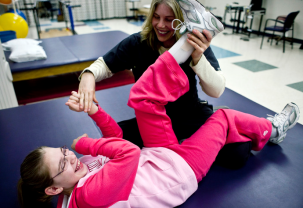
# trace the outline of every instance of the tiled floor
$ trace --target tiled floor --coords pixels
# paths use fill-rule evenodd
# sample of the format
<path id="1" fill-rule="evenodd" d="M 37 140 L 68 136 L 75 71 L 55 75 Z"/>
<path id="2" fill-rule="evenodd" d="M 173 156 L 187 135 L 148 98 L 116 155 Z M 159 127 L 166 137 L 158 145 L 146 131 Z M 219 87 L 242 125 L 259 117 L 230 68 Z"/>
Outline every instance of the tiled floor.
<path id="1" fill-rule="evenodd" d="M 231 89 L 244 96 L 276 112 L 280 112 L 287 102 L 295 102 L 303 113 L 303 50 L 300 50 L 300 44 L 294 44 L 293 50 L 288 42 L 285 53 L 282 52 L 282 44 L 269 46 L 271 45 L 265 40 L 260 51 L 261 38 L 253 36 L 249 41 L 244 41 L 240 39 L 243 35 L 237 34 L 231 35 L 231 29 L 225 29 L 228 35 L 220 34 L 212 41 L 212 48 L 219 61 L 221 68 L 225 75 L 227 81 L 226 86 Z M 77 34 L 91 33 L 112 30 L 120 30 L 129 34 L 137 32 L 141 30 L 141 23 L 130 23 L 123 19 L 109 20 L 94 22 L 75 22 Z M 47 24 L 42 29 L 65 27 L 65 23 L 53 23 L 49 26 L 49 21 L 42 24 Z M 37 38 L 35 27 L 31 28 L 28 37 Z M 303 125 L 303 115 L 299 121 Z"/>
<path id="2" fill-rule="evenodd" d="M 273 69 L 277 68 L 277 67 L 267 64 L 263 62 L 261 62 L 257 60 L 247 60 L 249 61 L 244 61 L 233 63 L 234 64 L 243 68 L 249 70 L 253 72 L 257 72 L 266 70 Z"/>

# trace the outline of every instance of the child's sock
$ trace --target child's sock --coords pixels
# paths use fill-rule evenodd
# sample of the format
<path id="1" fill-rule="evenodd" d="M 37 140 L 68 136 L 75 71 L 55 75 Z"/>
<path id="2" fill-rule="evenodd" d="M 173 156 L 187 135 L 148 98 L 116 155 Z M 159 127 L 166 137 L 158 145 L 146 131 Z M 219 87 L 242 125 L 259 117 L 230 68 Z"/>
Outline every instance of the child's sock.
<path id="1" fill-rule="evenodd" d="M 184 63 L 187 60 L 194 50 L 194 46 L 193 48 L 187 41 L 187 34 L 189 33 L 186 33 L 181 36 L 181 37 L 169 50 L 170 54 L 174 57 L 176 61 L 180 64 Z"/>
<path id="2" fill-rule="evenodd" d="M 272 132 L 270 138 L 275 138 L 279 135 L 278 134 L 277 128 L 276 128 L 272 126 Z"/>

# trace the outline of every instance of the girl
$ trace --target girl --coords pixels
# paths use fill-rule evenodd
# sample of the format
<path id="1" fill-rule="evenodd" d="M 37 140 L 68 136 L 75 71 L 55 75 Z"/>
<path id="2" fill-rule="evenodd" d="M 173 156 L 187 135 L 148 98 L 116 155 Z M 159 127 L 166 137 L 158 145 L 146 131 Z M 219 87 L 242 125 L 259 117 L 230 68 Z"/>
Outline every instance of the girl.
<path id="1" fill-rule="evenodd" d="M 100 81 L 112 76 L 115 73 L 127 69 L 132 69 L 136 82 L 148 67 L 155 62 L 158 57 L 173 46 L 180 39 L 178 43 L 183 45 L 185 54 L 181 54 L 182 61 L 180 61 L 180 65 L 186 74 L 189 80 L 190 88 L 186 93 L 175 101 L 166 105 L 167 114 L 171 118 L 173 127 L 178 140 L 186 139 L 199 129 L 202 124 L 212 115 L 213 111 L 212 106 L 201 102 L 200 98 L 198 97 L 196 75 L 198 75 L 202 89 L 206 94 L 212 97 L 220 97 L 224 91 L 225 87 L 225 78 L 220 68 L 219 64 L 210 47 L 211 38 L 207 38 L 201 33 L 202 29 L 206 29 L 204 33 L 211 37 L 224 30 L 223 24 L 208 12 L 205 11 L 204 7 L 195 0 L 153 0 L 151 3 L 150 12 L 145 21 L 141 32 L 131 35 L 121 42 L 102 57 L 95 61 L 91 66 L 84 70 L 80 76 L 79 92 L 80 94 L 80 107 L 86 112 L 91 108 L 93 99 L 96 102 L 95 96 L 95 81 Z M 224 147 L 226 153 L 219 158 L 228 158 L 232 154 L 238 153 L 234 158 L 227 161 L 218 161 L 222 165 L 230 167 L 238 167 L 244 164 L 250 153 L 251 142 L 247 142 L 228 145 Z M 124 138 L 141 147 L 143 147 L 142 139 L 138 128 L 137 119 L 134 118 L 117 123 L 123 129 Z M 180 29 L 182 34 L 174 29 Z M 178 22 L 185 22 L 178 26 Z"/>
<path id="2" fill-rule="evenodd" d="M 45 196 L 62 195 L 59 199 L 58 207 L 129 207 L 174 207 L 183 203 L 197 188 L 198 184 L 207 173 L 219 152 L 226 144 L 251 141 L 253 150 L 258 151 L 262 149 L 268 140 L 276 144 L 282 142 L 286 135 L 286 131 L 294 126 L 299 118 L 299 108 L 293 103 L 287 104 L 283 111 L 269 120 L 228 109 L 221 109 L 217 111 L 191 136 L 180 145 L 172 127 L 172 123 L 166 112 L 165 105 L 169 102 L 173 102 L 189 90 L 189 81 L 186 75 L 179 65 L 179 58 L 166 51 L 158 59 L 142 76 L 134 85 L 131 90 L 128 105 L 134 108 L 145 148 L 141 150 L 133 144 L 122 139 L 122 130 L 115 121 L 98 105 L 93 105 L 88 113 L 101 129 L 104 137 L 99 139 L 91 139 L 85 134 L 74 140 L 71 146 L 78 153 L 86 155 L 79 159 L 73 153 L 65 147 L 59 148 L 42 147 L 34 151 L 27 156 L 21 166 L 21 178 L 19 184 L 20 196 L 22 200 L 22 192 L 28 191 L 38 193 L 39 197 L 45 200 Z M 66 104 L 74 111 L 83 111 L 80 107 L 80 95 L 74 91 Z M 177 44 L 170 50 L 179 49 Z"/>

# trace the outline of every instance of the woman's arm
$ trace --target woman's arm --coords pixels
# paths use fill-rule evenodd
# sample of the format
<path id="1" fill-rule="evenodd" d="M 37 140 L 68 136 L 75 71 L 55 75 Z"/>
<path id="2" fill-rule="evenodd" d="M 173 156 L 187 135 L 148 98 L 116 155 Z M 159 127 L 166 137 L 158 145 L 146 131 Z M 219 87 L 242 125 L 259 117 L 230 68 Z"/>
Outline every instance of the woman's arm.
<path id="1" fill-rule="evenodd" d="M 105 62 L 103 58 L 104 57 L 99 57 L 98 59 L 87 68 L 83 70 L 78 79 L 79 79 L 81 85 L 81 80 L 82 76 L 85 72 L 89 72 L 93 75 L 96 82 L 98 82 L 105 79 L 109 78 L 114 75 L 113 74 L 108 67 Z"/>
<path id="2" fill-rule="evenodd" d="M 193 66 L 193 63 L 190 65 L 199 78 L 201 87 L 204 92 L 208 95 L 216 98 L 220 97 L 223 93 L 225 89 L 225 83 L 226 81 L 222 71 L 216 71 L 212 65 L 209 62 L 203 54 L 197 65 Z"/>
<path id="3" fill-rule="evenodd" d="M 92 64 L 87 68 L 83 70 L 79 77 L 80 84 L 79 85 L 78 91 L 80 95 L 81 99 L 80 100 L 80 108 L 84 110 L 84 112 L 89 112 L 93 104 L 93 101 L 97 103 L 99 103 L 98 102 L 95 96 L 95 82 L 98 81 L 111 77 L 113 74 L 109 69 L 103 59 L 103 57 L 100 57 Z"/>
<path id="4" fill-rule="evenodd" d="M 194 49 L 193 53 L 191 54 L 192 58 L 191 66 L 200 79 L 200 84 L 204 92 L 208 95 L 212 97 L 220 97 L 224 91 L 225 87 L 225 78 L 222 73 L 216 70 L 220 70 L 219 64 L 212 51 L 210 45 L 212 38 L 211 34 L 205 29 L 202 33 L 196 30 L 193 30 L 193 34 L 188 34 L 188 40 L 187 38 L 188 43 L 192 45 Z M 211 60 L 212 64 L 211 66 L 210 62 L 208 60 Z M 216 67 L 215 71 L 214 67 Z"/>
<path id="5" fill-rule="evenodd" d="M 95 81 L 100 81 L 107 78 L 111 77 L 115 73 L 126 69 L 130 69 L 133 67 L 133 63 L 136 58 L 135 51 L 136 53 L 136 47 L 140 41 L 140 34 L 133 34 L 122 41 L 113 48 L 102 57 L 98 58 L 91 66 L 85 69 L 81 74 L 79 78 L 80 82 L 79 86 L 78 93 L 80 93 L 80 107 L 85 112 L 89 111 L 94 101 L 94 102 L 98 103 L 95 97 Z"/>
<path id="6" fill-rule="evenodd" d="M 203 29 L 202 33 L 197 30 L 193 30 L 193 34 L 188 34 L 188 40 L 187 38 L 188 43 L 194 47 L 194 51 L 191 55 L 192 57 L 191 66 L 195 73 L 198 75 L 202 89 L 206 94 L 212 97 L 216 97 L 217 98 L 221 96 L 224 91 L 225 87 L 225 78 L 222 73 L 216 70 L 220 70 L 219 64 L 210 47 L 210 42 L 211 44 L 212 37 L 209 31 Z M 212 66 L 210 63 L 208 60 L 212 60 Z M 215 71 L 213 66 L 217 67 Z"/>

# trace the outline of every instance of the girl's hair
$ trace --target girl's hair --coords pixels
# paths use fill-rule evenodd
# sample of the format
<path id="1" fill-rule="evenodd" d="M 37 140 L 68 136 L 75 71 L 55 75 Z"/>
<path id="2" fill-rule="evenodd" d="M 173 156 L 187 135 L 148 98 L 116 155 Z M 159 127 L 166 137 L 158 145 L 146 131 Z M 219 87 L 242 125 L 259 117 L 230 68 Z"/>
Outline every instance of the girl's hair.
<path id="1" fill-rule="evenodd" d="M 159 49 L 161 45 L 157 38 L 156 34 L 153 28 L 152 23 L 153 16 L 156 9 L 159 4 L 165 4 L 171 8 L 175 16 L 175 19 L 178 19 L 183 22 L 184 20 L 182 12 L 179 6 L 175 0 L 152 0 L 150 10 L 144 23 L 142 27 L 141 38 L 142 41 L 147 40 L 147 44 L 154 50 L 158 50 Z M 178 30 L 175 35 L 177 41 L 181 36 Z M 178 23 L 176 20 L 174 27 L 176 27 Z"/>
<path id="2" fill-rule="evenodd" d="M 18 198 L 20 203 L 22 207 L 32 207 L 38 204 L 46 204 L 50 202 L 53 197 L 45 194 L 45 188 L 53 184 L 53 180 L 50 175 L 49 167 L 44 163 L 44 153 L 45 155 L 44 145 L 31 152 L 26 157 L 20 167 L 20 172 L 21 178 L 18 183 Z"/>

